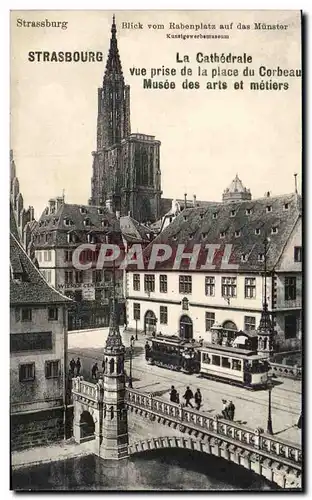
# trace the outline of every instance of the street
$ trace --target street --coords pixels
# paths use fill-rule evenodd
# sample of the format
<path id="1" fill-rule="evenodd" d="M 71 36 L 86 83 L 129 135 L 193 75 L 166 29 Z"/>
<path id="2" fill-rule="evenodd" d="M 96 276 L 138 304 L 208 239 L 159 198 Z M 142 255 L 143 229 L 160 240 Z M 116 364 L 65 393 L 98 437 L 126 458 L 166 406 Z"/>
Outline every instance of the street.
<path id="1" fill-rule="evenodd" d="M 132 366 L 133 388 L 152 393 L 156 396 L 169 400 L 169 392 L 173 384 L 180 394 L 180 401 L 184 402 L 182 397 L 188 385 L 194 393 L 198 387 L 202 391 L 203 405 L 200 411 L 206 412 L 210 414 L 221 414 L 222 406 L 222 399 L 232 400 L 236 407 L 234 421 L 245 425 L 252 429 L 260 426 L 266 431 L 268 410 L 268 390 L 253 391 L 223 383 L 202 378 L 197 375 L 190 375 L 165 369 L 155 366 L 148 365 L 145 359 L 144 345 L 147 338 L 139 332 L 138 339 L 134 344 Z M 278 434 L 280 438 L 297 443 L 301 442 L 301 431 L 295 427 L 301 411 L 301 381 L 280 378 L 276 379 L 276 383 L 272 391 L 272 415 L 274 436 Z M 103 358 L 103 350 L 108 333 L 108 328 L 76 332 L 69 332 L 68 337 L 69 359 L 80 357 L 82 366 L 81 375 L 87 380 L 91 380 L 91 367 L 97 361 L 100 372 Z M 126 371 L 129 376 L 130 362 L 129 352 L 130 338 L 133 332 L 125 332 L 121 330 L 123 341 L 126 348 Z"/>

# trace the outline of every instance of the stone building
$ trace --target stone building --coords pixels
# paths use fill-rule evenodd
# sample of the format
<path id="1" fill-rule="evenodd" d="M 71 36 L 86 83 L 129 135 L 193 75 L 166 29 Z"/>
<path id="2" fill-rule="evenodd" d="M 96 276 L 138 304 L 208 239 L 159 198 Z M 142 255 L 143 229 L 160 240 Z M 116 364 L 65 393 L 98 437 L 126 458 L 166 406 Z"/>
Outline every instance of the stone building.
<path id="1" fill-rule="evenodd" d="M 50 286 L 30 259 L 23 248 L 15 218 L 13 206 L 10 210 L 11 233 L 10 238 L 10 403 L 11 425 L 11 446 L 12 450 L 20 449 L 35 445 L 44 444 L 64 438 L 66 420 L 67 386 L 67 310 L 70 300 Z"/>
<path id="2" fill-rule="evenodd" d="M 131 133 L 130 114 L 130 87 L 125 83 L 117 44 L 115 19 L 113 19 L 110 44 L 105 72 L 102 86 L 98 90 L 97 147 L 96 151 L 92 153 L 93 157 L 93 168 L 90 205 L 104 206 L 114 212 L 118 211 L 123 216 L 129 215 L 140 222 L 155 221 L 162 215 L 161 198 L 160 142 L 151 135 L 136 133 Z"/>
<path id="3" fill-rule="evenodd" d="M 139 329 L 179 335 L 183 337 L 211 339 L 211 327 L 216 323 L 222 326 L 230 336 L 239 331 L 252 332 L 258 328 L 264 301 L 264 277 L 265 249 L 264 240 L 268 239 L 266 256 L 267 272 L 267 301 L 275 332 L 275 342 L 280 348 L 300 344 L 301 334 L 302 283 L 301 264 L 302 252 L 301 197 L 296 194 L 225 203 L 212 203 L 205 207 L 186 208 L 160 233 L 144 252 L 145 262 L 149 261 L 154 243 L 167 244 L 172 248 L 172 258 L 156 264 L 155 270 L 140 271 L 133 267 L 127 274 L 127 311 L 129 327 L 134 327 L 137 320 Z M 196 268 L 192 269 L 188 259 L 183 260 L 177 269 L 172 268 L 179 244 L 185 245 L 185 252 L 195 251 L 196 245 L 201 245 Z M 214 259 L 209 269 L 201 268 L 207 261 L 207 244 L 215 246 Z M 232 265 L 227 269 L 222 266 L 222 261 Z"/>

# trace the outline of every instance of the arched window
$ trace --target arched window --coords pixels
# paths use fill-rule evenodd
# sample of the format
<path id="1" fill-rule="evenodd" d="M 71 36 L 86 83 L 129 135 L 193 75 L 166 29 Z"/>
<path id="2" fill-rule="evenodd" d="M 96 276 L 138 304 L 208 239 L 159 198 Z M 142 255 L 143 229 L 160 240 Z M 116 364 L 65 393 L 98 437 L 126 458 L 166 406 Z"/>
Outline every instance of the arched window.
<path id="1" fill-rule="evenodd" d="M 109 363 L 110 365 L 110 374 L 114 373 L 115 363 L 114 359 L 112 358 L 111 358 Z"/>
<path id="2" fill-rule="evenodd" d="M 123 372 L 123 359 L 121 358 L 118 359 L 117 372 L 118 374 L 122 374 Z"/>
<path id="3" fill-rule="evenodd" d="M 110 414 L 112 420 L 114 417 L 114 408 L 112 405 L 110 409 Z"/>

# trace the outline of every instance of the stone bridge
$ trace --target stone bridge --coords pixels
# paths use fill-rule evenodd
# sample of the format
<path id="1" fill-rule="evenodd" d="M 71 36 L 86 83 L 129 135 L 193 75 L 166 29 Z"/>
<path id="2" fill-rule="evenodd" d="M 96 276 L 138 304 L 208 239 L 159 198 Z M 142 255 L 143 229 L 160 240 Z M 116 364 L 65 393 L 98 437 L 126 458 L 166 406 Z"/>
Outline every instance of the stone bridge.
<path id="1" fill-rule="evenodd" d="M 124 397 L 127 416 L 127 421 L 129 441 L 128 448 L 128 456 L 134 454 L 162 448 L 183 448 L 198 451 L 219 457 L 245 468 L 261 476 L 283 488 L 301 488 L 302 472 L 302 454 L 300 446 L 267 434 L 261 429 L 252 430 L 245 426 L 173 403 L 163 401 L 162 399 L 138 390 L 127 388 Z M 77 443 L 87 439 L 95 439 L 94 453 L 99 454 L 99 423 L 101 419 L 101 409 L 103 405 L 103 394 L 98 385 L 78 379 L 73 388 L 74 416 L 74 435 Z M 80 430 L 82 424 L 79 417 L 87 412 L 91 414 L 95 429 L 88 436 L 82 437 Z"/>

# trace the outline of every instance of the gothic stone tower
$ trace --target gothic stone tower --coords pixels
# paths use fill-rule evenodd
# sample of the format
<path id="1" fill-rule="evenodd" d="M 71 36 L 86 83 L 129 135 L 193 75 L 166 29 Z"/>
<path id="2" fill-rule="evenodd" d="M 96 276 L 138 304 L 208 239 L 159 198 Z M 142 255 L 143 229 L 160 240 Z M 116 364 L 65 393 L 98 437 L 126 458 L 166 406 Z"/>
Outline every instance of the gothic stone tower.
<path id="1" fill-rule="evenodd" d="M 127 411 L 125 400 L 125 385 L 124 360 L 125 350 L 116 320 L 115 309 L 115 299 L 113 299 L 113 304 L 110 321 L 110 327 L 109 332 L 104 350 L 104 360 L 105 364 L 103 374 L 103 384 L 104 388 L 103 409 L 100 455 L 102 459 L 120 459 L 128 457 L 128 434 Z"/>
<path id="2" fill-rule="evenodd" d="M 97 151 L 93 152 L 93 174 L 91 184 L 91 194 L 90 205 L 105 205 L 113 211 L 118 211 L 122 215 L 130 215 L 140 222 L 157 220 L 160 216 L 161 180 L 159 151 L 161 143 L 152 136 L 144 134 L 131 134 L 130 117 L 130 86 L 125 84 L 117 43 L 115 19 L 113 19 L 109 52 L 102 87 L 98 89 Z"/>

